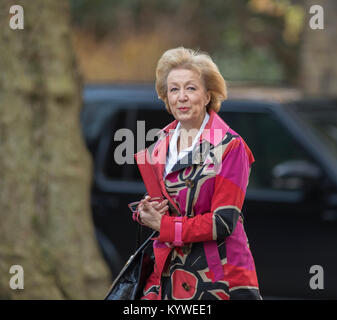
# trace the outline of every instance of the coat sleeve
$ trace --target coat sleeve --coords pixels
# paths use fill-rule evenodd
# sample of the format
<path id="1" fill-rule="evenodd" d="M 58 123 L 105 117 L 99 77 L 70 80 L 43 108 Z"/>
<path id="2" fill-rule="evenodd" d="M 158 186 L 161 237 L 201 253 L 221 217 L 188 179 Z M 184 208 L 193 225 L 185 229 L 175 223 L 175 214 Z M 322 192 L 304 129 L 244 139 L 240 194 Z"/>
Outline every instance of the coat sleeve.
<path id="1" fill-rule="evenodd" d="M 193 217 L 183 217 L 182 224 L 182 242 L 187 243 L 223 239 L 231 234 L 234 230 L 238 220 L 243 204 L 249 177 L 251 165 L 254 161 L 253 155 L 241 137 L 230 142 L 223 155 L 221 168 L 215 178 L 214 192 L 211 201 L 211 212 L 207 212 Z M 175 224 L 173 216 L 163 215 L 161 223 L 159 240 L 165 242 L 173 242 L 175 237 Z"/>

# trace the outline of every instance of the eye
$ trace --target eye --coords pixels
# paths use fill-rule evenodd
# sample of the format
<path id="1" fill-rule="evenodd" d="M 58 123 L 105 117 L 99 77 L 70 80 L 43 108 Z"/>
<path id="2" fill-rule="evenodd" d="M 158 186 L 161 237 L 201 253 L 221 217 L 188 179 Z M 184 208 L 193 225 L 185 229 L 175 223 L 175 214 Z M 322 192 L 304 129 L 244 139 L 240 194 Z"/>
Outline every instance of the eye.
<path id="1" fill-rule="evenodd" d="M 170 92 L 176 91 L 178 89 L 176 87 L 172 87 L 170 90 Z"/>
<path id="2" fill-rule="evenodd" d="M 196 88 L 191 86 L 190 86 L 186 89 L 191 90 L 196 90 Z"/>

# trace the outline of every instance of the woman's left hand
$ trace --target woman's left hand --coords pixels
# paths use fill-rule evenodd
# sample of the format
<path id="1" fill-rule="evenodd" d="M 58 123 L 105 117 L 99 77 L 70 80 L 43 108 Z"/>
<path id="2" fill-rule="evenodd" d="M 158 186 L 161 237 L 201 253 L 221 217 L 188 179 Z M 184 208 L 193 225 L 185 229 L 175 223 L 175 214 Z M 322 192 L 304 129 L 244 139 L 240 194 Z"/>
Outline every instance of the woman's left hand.
<path id="1" fill-rule="evenodd" d="M 141 202 L 139 206 L 139 210 L 140 218 L 143 224 L 148 227 L 154 230 L 159 231 L 160 231 L 161 222 L 162 216 L 169 208 L 167 204 L 168 200 L 166 199 L 159 203 L 158 201 L 150 201 L 150 197 L 147 196 L 145 199 L 141 200 Z"/>

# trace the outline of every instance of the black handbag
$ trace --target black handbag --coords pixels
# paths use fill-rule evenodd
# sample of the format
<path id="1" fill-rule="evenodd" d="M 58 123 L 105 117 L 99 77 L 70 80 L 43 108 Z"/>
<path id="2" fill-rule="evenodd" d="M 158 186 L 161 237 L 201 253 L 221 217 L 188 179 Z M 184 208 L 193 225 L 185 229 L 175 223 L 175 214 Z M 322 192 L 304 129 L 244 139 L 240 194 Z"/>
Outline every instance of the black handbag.
<path id="1" fill-rule="evenodd" d="M 143 289 L 148 278 L 153 271 L 154 264 L 153 249 L 153 242 L 152 238 L 158 233 L 155 230 L 135 252 L 129 259 L 119 274 L 113 282 L 104 300 L 138 300 L 142 295 Z"/>

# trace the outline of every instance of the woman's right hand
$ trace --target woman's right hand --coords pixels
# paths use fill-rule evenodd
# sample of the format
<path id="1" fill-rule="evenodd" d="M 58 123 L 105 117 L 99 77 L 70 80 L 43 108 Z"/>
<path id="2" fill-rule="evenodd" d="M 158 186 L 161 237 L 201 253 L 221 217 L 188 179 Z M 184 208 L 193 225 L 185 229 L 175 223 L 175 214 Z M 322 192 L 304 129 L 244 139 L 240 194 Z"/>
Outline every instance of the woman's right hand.
<path id="1" fill-rule="evenodd" d="M 168 205 L 168 200 L 166 199 L 160 202 L 158 201 L 151 201 L 151 197 L 147 196 L 146 195 L 145 199 L 141 200 L 141 202 L 139 205 L 139 215 L 142 223 L 146 226 L 154 230 L 159 231 L 160 231 L 160 227 L 162 215 L 169 209 Z"/>

